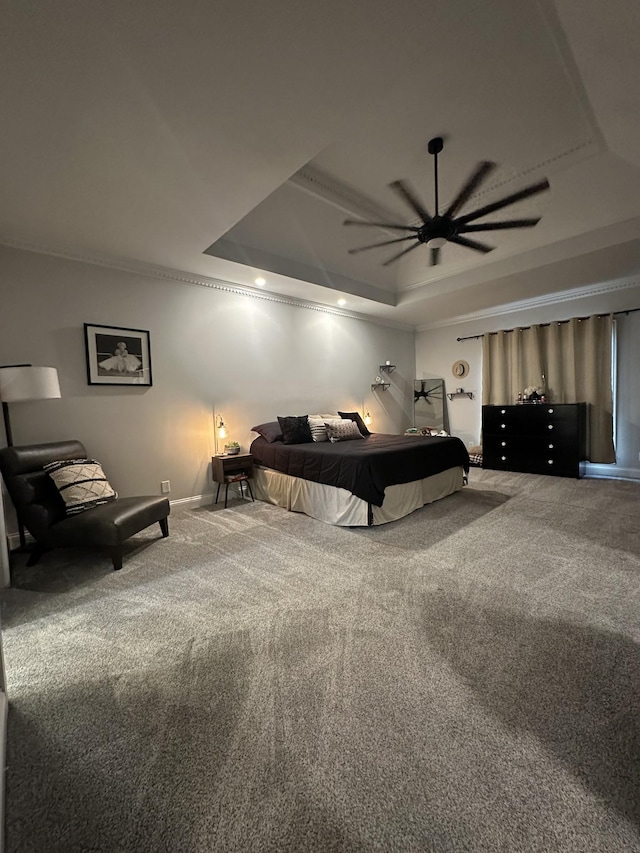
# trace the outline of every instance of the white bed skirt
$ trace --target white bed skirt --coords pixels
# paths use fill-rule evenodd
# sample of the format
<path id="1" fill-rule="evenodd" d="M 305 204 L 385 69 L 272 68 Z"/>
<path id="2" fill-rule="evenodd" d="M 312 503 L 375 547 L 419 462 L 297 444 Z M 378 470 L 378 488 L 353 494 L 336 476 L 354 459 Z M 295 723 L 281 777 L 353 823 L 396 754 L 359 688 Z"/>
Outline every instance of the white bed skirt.
<path id="1" fill-rule="evenodd" d="M 345 489 L 293 477 L 268 468 L 255 467 L 252 482 L 255 498 L 295 512 L 301 512 L 328 523 L 343 526 L 369 526 L 369 506 L 367 502 L 353 495 Z M 455 467 L 421 480 L 386 487 L 383 507 L 372 506 L 372 524 L 378 525 L 397 520 L 425 505 L 445 497 L 463 488 L 465 471 L 460 467 Z"/>

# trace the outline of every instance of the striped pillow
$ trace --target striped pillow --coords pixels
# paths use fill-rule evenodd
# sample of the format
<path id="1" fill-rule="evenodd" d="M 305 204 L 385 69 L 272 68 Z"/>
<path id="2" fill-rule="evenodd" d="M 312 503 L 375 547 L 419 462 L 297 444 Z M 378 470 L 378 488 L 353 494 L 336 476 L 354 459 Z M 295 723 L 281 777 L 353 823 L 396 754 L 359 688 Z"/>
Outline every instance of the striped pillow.
<path id="1" fill-rule="evenodd" d="M 329 440 L 333 443 L 355 439 L 364 439 L 357 425 L 354 421 L 345 419 L 333 422 L 327 422 L 325 426 Z"/>
<path id="2" fill-rule="evenodd" d="M 314 442 L 320 442 L 327 441 L 328 439 L 326 428 L 327 423 L 332 424 L 335 422 L 342 422 L 339 417 L 317 415 L 309 415 L 308 420 L 312 436 Z"/>
<path id="3" fill-rule="evenodd" d="M 67 515 L 77 514 L 101 504 L 107 503 L 116 499 L 117 494 L 107 480 L 101 466 L 95 459 L 73 459 L 53 462 L 45 465 L 44 470 L 52 479 L 64 501 Z"/>

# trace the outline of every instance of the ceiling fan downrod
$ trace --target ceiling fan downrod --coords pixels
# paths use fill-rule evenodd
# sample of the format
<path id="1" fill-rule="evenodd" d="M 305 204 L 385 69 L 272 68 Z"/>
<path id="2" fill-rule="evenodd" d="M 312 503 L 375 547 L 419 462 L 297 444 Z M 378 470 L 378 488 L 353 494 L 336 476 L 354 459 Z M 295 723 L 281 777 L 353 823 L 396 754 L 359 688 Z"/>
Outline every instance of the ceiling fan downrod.
<path id="1" fill-rule="evenodd" d="M 439 211 L 438 177 L 438 155 L 443 149 L 443 137 L 434 137 L 428 143 L 428 151 L 434 158 L 434 176 L 435 198 L 435 215 L 437 218 Z"/>

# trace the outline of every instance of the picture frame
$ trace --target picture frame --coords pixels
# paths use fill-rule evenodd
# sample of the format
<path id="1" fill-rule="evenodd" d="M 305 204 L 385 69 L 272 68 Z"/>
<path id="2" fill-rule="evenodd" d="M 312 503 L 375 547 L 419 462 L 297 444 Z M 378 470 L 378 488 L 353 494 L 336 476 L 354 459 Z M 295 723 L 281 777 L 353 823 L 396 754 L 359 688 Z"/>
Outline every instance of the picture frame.
<path id="1" fill-rule="evenodd" d="M 152 386 L 150 335 L 149 331 L 118 326 L 97 325 L 84 323 L 86 355 L 87 379 L 89 385 L 117 385 Z"/>

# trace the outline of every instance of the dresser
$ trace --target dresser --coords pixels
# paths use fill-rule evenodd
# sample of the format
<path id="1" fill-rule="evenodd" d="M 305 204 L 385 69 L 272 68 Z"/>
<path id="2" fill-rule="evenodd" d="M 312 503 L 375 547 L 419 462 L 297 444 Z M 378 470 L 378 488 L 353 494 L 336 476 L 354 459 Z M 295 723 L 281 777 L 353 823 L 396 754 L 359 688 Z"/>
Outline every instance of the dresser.
<path id="1" fill-rule="evenodd" d="M 483 468 L 579 478 L 580 474 L 580 463 L 587 458 L 587 403 L 563 404 L 548 404 L 496 405 L 482 407 L 483 455 Z"/>

